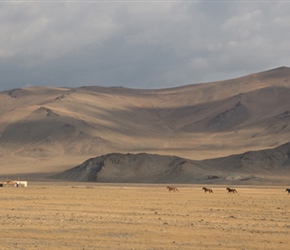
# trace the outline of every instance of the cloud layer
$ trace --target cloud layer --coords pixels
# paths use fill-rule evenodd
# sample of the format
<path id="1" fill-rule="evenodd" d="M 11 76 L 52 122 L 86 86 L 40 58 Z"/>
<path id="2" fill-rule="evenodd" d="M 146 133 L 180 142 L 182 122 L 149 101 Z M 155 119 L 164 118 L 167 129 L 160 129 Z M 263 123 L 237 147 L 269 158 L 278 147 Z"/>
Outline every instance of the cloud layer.
<path id="1" fill-rule="evenodd" d="M 188 84 L 226 79 L 281 66 L 289 66 L 290 36 L 290 2 L 213 1 L 75 1 L 18 1 L 0 3 L 0 91 L 8 89 L 30 86 L 59 86 L 72 87 L 88 85 L 111 86 L 121 86 L 133 88 L 163 88 Z"/>

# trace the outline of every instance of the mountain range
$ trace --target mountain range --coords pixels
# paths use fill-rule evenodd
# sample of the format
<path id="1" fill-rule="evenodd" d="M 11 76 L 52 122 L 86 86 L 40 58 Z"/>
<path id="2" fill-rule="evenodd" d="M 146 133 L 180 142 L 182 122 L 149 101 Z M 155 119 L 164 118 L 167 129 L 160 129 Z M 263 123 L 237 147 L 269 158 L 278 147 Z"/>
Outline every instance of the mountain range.
<path id="1" fill-rule="evenodd" d="M 187 85 L 175 88 L 146 90 L 114 87 L 87 86 L 76 88 L 31 87 L 0 92 L 0 144 L 1 176 L 28 174 L 40 174 L 50 176 L 83 164 L 86 160 L 116 153 L 121 158 L 129 155 L 161 161 L 157 156 L 167 159 L 169 166 L 171 157 L 190 163 L 197 162 L 201 172 L 208 167 L 215 168 L 212 175 L 206 170 L 202 176 L 219 176 L 213 179 L 226 178 L 226 173 L 244 174 L 243 165 L 245 161 L 237 158 L 255 152 L 255 157 L 251 159 L 254 169 L 246 174 L 256 176 L 259 172 L 264 173 L 261 164 L 265 150 L 278 151 L 290 142 L 290 68 L 282 67 L 225 81 Z M 277 161 L 267 173 L 274 171 L 276 175 L 285 176 L 287 160 L 283 163 Z M 171 181 L 181 182 L 186 179 L 155 178 L 149 174 L 145 182 L 157 180 L 162 182 Z M 131 182 L 138 181 L 138 177 L 132 177 Z M 215 167 L 222 160 L 224 166 Z M 194 170 L 183 170 L 188 174 Z M 183 164 L 183 168 L 192 168 Z M 210 164 L 211 160 L 217 163 Z M 284 156 L 288 154 L 286 149 Z"/>

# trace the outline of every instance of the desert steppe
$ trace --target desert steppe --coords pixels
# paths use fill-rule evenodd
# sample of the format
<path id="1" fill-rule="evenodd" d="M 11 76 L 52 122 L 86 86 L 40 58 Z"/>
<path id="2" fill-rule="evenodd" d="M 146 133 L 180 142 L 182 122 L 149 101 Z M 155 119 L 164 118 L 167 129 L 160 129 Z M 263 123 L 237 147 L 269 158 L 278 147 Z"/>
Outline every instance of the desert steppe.
<path id="1" fill-rule="evenodd" d="M 223 185 L 212 185 L 213 194 L 202 192 L 202 185 L 177 185 L 179 192 L 169 192 L 166 188 L 167 184 L 111 184 L 89 183 L 37 183 L 30 182 L 28 188 L 20 188 L 4 187 L 0 188 L 0 214 L 1 220 L 0 243 L 0 249 L 57 249 L 82 250 L 105 249 L 209 249 L 289 249 L 290 241 L 289 235 L 290 231 L 290 196 L 285 191 L 285 186 L 236 186 L 237 194 L 228 194 Z"/>

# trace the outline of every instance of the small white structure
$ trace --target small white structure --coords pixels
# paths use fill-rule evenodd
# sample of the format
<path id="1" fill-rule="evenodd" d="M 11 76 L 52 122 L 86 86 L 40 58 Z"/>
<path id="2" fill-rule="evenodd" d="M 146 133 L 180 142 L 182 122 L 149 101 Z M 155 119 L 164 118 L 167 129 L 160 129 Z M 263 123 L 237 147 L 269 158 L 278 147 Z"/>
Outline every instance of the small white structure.
<path id="1" fill-rule="evenodd" d="M 16 180 L 14 181 L 8 180 L 10 181 L 0 182 L 0 187 L 27 187 L 27 181 L 21 181 L 17 180 L 16 182 Z"/>
<path id="2" fill-rule="evenodd" d="M 19 187 L 27 187 L 27 181 L 16 181 L 16 186 Z"/>

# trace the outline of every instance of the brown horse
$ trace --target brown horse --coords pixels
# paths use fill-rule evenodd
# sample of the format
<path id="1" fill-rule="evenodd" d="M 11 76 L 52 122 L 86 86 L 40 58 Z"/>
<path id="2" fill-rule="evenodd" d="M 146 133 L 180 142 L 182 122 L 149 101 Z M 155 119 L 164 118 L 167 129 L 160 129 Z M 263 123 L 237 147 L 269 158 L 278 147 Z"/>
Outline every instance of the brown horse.
<path id="1" fill-rule="evenodd" d="M 175 187 L 167 186 L 168 191 L 172 191 L 175 192 L 179 190 Z"/>
<path id="2" fill-rule="evenodd" d="M 213 193 L 212 189 L 204 187 L 201 189 L 204 190 L 205 194 L 206 192 Z"/>
<path id="3" fill-rule="evenodd" d="M 227 193 L 237 193 L 236 189 L 234 189 L 228 187 L 225 189 L 229 192 Z"/>
<path id="4" fill-rule="evenodd" d="M 290 192 L 290 188 L 287 188 L 286 191 L 287 193 L 288 191 L 288 196 Z"/>

